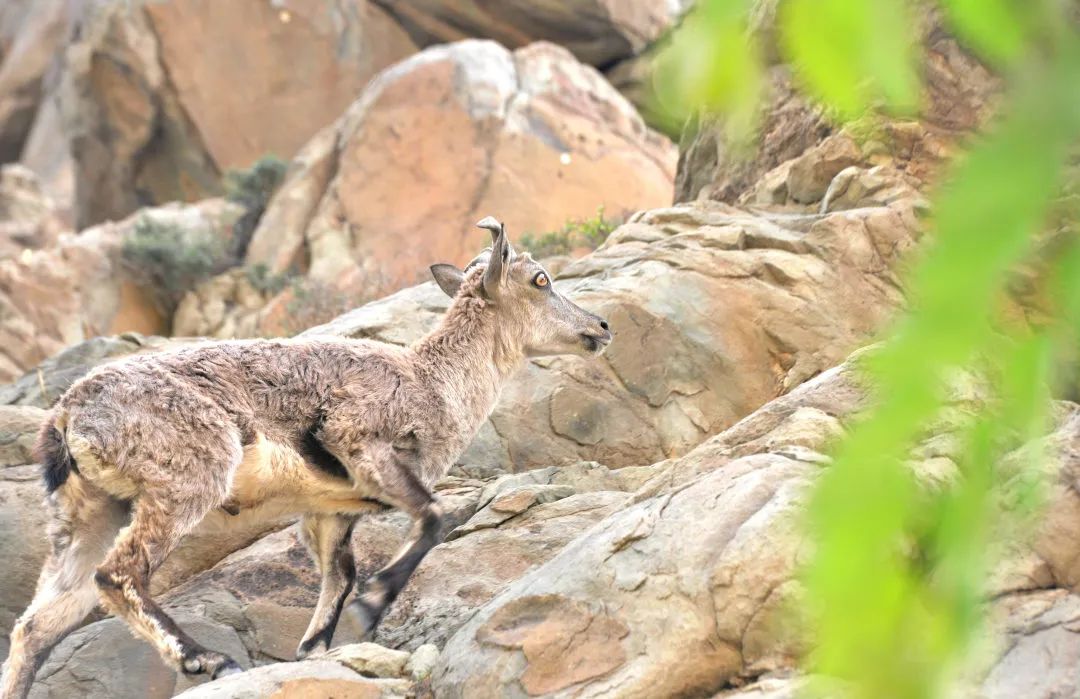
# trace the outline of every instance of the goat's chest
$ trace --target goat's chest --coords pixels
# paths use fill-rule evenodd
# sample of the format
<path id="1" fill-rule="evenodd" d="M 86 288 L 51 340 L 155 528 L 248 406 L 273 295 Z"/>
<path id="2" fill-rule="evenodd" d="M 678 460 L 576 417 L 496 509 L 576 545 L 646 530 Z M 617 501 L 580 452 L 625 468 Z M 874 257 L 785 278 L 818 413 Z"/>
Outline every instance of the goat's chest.
<path id="1" fill-rule="evenodd" d="M 255 442 L 244 448 L 244 457 L 235 472 L 232 480 L 227 504 L 241 509 L 266 508 L 278 514 L 310 514 L 357 513 L 381 507 L 366 498 L 370 495 L 347 479 L 325 473 L 307 463 L 297 451 L 288 445 L 272 441 L 259 433 Z"/>

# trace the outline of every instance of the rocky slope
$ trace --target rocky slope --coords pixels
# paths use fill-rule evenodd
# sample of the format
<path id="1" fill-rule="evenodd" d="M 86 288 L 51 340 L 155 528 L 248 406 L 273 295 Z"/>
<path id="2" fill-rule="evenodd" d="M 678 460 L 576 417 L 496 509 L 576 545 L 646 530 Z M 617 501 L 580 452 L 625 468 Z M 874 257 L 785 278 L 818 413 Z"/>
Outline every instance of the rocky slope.
<path id="1" fill-rule="evenodd" d="M 597 71 L 634 59 L 684 8 L 684 3 L 636 1 L 288 3 L 105 2 L 6 4 L 0 11 L 0 114 L 24 115 L 0 125 L 0 150 L 17 143 L 24 158 L 72 172 L 79 221 L 120 218 L 65 234 L 53 176 L 7 166 L 0 175 L 0 382 L 0 464 L 0 611 L 0 657 L 10 625 L 29 600 L 44 551 L 42 492 L 28 449 L 44 412 L 78 376 L 110 358 L 186 342 L 141 334 L 244 336 L 299 330 L 300 300 L 321 294 L 352 299 L 407 287 L 304 332 L 409 343 L 432 327 L 449 301 L 430 283 L 408 286 L 433 261 L 465 262 L 485 244 L 471 223 L 489 212 L 505 217 L 513 236 L 553 229 L 602 205 L 629 218 L 595 252 L 559 263 L 559 289 L 610 320 L 617 339 L 602 359 L 532 359 L 508 387 L 490 419 L 437 492 L 447 513 L 446 541 L 431 552 L 368 644 L 345 618 L 327 657 L 289 663 L 317 598 L 317 576 L 292 522 L 256 522 L 216 512 L 155 577 L 154 592 L 196 640 L 229 653 L 250 671 L 209 684 L 180 678 L 114 619 L 95 616 L 60 644 L 38 674 L 33 697 L 500 696 L 698 696 L 793 699 L 799 690 L 798 567 L 808 552 L 799 524 L 806 493 L 829 465 L 829 450 L 867 401 L 852 352 L 873 340 L 904 302 L 901 268 L 922 232 L 923 194 L 960 137 L 989 115 L 998 83 L 929 17 L 924 28 L 931 96 L 925 120 L 883 122 L 867 133 L 835 130 L 795 94 L 780 66 L 757 158 L 735 162 L 708 123 L 685 134 L 676 175 L 673 149 Z M 991 581 L 989 651 L 964 696 L 1046 698 L 1076 695 L 1080 572 L 1080 405 L 1056 405 L 1045 519 L 1035 535 L 1009 549 Z M 239 254 L 235 267 L 179 291 L 175 315 L 143 287 L 122 250 L 148 228 L 221 241 Z M 234 245 L 243 208 L 216 198 L 220 174 L 272 150 L 294 159 L 248 244 Z M 946 418 L 929 427 L 910 464 L 928 488 L 957 477 L 955 429 L 981 397 L 958 382 Z M 388 512 L 364 518 L 351 541 L 361 577 L 385 564 L 409 528 L 403 514 Z M 8 80 L 28 27 L 42 37 L 64 36 L 61 26 L 79 34 L 56 59 L 27 61 L 27 73 Z M 145 207 L 174 197 L 200 201 Z M 249 61 L 225 60 L 232 49 Z"/>

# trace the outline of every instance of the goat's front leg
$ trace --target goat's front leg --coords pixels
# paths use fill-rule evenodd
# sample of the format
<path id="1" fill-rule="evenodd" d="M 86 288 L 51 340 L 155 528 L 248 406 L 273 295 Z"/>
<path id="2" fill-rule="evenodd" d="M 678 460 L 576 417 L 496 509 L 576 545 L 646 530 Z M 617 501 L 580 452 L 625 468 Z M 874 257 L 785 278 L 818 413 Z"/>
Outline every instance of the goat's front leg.
<path id="1" fill-rule="evenodd" d="M 383 491 L 380 496 L 403 510 L 413 518 L 413 525 L 408 539 L 391 561 L 366 581 L 364 592 L 350 604 L 350 613 L 357 615 L 364 636 L 370 634 L 378 624 L 389 605 L 394 601 L 415 569 L 428 552 L 441 541 L 443 515 L 442 510 L 432 493 L 423 485 L 397 452 L 385 460 L 379 475 Z"/>
<path id="2" fill-rule="evenodd" d="M 314 653 L 328 650 L 346 599 L 353 587 L 356 575 L 355 561 L 351 545 L 351 536 L 357 517 L 350 515 L 309 515 L 304 518 L 301 528 L 303 538 L 311 553 L 322 576 L 319 599 L 308 628 L 297 650 L 297 659 L 301 660 Z"/>

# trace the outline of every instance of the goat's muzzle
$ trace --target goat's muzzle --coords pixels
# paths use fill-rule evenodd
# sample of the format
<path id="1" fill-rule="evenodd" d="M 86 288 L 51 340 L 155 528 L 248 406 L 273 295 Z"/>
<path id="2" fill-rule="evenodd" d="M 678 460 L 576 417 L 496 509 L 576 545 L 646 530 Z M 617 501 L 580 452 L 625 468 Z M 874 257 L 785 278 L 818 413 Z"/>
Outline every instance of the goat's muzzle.
<path id="1" fill-rule="evenodd" d="M 588 332 L 581 333 L 581 337 L 587 350 L 591 353 L 596 354 L 601 354 L 611 342 L 613 337 L 607 322 L 602 319 L 598 321 L 599 328 Z"/>

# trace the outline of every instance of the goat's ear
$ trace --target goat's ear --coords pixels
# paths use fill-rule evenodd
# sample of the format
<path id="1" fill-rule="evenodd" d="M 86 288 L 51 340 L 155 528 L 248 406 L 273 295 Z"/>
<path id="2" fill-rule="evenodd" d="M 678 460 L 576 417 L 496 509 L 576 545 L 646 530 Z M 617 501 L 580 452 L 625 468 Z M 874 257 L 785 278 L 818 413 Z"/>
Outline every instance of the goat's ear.
<path id="1" fill-rule="evenodd" d="M 464 279 L 464 273 L 453 265 L 440 263 L 431 266 L 430 270 L 438 286 L 451 298 L 455 297 Z"/>

